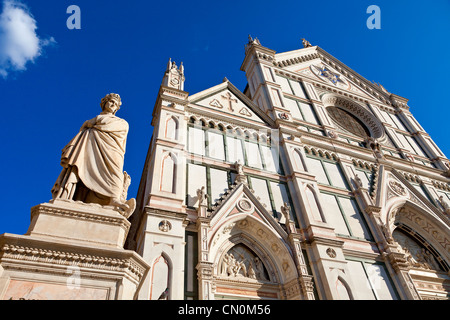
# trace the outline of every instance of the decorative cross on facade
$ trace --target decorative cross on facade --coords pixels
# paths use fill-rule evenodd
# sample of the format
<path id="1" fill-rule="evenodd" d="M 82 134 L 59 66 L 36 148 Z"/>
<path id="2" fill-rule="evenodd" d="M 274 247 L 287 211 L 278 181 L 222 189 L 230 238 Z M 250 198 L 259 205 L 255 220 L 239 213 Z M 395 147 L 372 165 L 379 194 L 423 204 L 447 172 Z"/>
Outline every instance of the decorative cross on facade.
<path id="1" fill-rule="evenodd" d="M 226 96 L 222 95 L 222 98 L 227 100 L 229 103 L 229 107 L 230 111 L 234 112 L 233 106 L 233 102 L 236 103 L 238 103 L 238 100 L 237 99 L 233 99 L 231 93 L 229 92 L 228 91 Z"/>

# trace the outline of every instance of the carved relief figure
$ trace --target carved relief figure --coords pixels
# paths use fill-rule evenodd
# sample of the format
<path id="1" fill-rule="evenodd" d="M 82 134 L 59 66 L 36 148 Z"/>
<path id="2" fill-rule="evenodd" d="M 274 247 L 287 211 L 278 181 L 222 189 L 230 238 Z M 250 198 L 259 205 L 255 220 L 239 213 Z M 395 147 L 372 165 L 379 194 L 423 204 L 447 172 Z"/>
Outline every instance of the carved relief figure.
<path id="1" fill-rule="evenodd" d="M 115 115 L 122 104 L 120 96 L 113 93 L 104 97 L 101 101 L 102 112 L 94 118 L 85 122 L 78 133 L 62 151 L 61 164 L 63 169 L 52 190 L 53 199 L 65 199 L 118 207 L 126 211 L 134 210 L 135 203 L 134 198 L 126 202 L 126 194 L 131 179 L 123 170 L 127 136 L 129 128 L 128 123 Z"/>
<path id="2" fill-rule="evenodd" d="M 256 268 L 256 275 L 257 279 L 266 280 L 267 280 L 267 276 L 266 278 L 264 267 L 262 262 L 257 256 L 256 258 L 255 256 L 254 261 Z"/>
<path id="3" fill-rule="evenodd" d="M 393 233 L 394 238 L 397 242 L 400 248 L 400 251 L 404 253 L 409 263 L 412 267 L 424 269 L 428 270 L 432 270 L 441 271 L 442 270 L 439 264 L 436 259 L 431 252 L 423 247 L 409 236 L 402 232 L 397 230 L 396 229 Z"/>
<path id="4" fill-rule="evenodd" d="M 239 277 L 248 278 L 261 281 L 268 281 L 267 273 L 263 264 L 262 261 L 243 245 L 238 245 L 233 247 L 229 252 L 225 254 L 220 265 L 220 275 L 228 277 Z"/>

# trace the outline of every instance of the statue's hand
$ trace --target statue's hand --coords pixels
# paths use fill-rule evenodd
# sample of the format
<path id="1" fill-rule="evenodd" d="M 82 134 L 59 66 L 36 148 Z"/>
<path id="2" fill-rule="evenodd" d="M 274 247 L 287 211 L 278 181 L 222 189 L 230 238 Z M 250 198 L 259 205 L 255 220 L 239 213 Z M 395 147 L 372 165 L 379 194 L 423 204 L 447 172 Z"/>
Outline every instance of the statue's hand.
<path id="1" fill-rule="evenodd" d="M 90 120 L 87 121 L 82 125 L 81 130 L 85 129 L 86 128 L 88 129 L 93 127 L 95 123 L 94 123 Z"/>

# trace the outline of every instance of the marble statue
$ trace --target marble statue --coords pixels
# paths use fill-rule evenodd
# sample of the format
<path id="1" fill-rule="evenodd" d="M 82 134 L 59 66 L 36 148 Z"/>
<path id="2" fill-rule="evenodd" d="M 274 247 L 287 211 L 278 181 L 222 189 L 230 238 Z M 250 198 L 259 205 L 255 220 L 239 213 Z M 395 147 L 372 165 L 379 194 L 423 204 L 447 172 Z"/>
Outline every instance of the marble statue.
<path id="1" fill-rule="evenodd" d="M 359 189 L 363 187 L 363 183 L 361 179 L 358 175 L 359 174 L 355 174 L 355 180 L 354 178 L 356 185 L 357 189 Z"/>
<path id="2" fill-rule="evenodd" d="M 450 214 L 450 207 L 446 201 L 445 201 L 443 196 L 442 195 L 439 197 L 439 201 L 444 210 L 444 211 L 446 214 Z"/>
<path id="3" fill-rule="evenodd" d="M 281 207 L 281 211 L 286 220 L 286 224 L 291 220 L 290 218 L 290 214 L 291 208 L 288 203 L 284 203 L 283 207 L 282 205 Z"/>
<path id="4" fill-rule="evenodd" d="M 119 94 L 110 93 L 101 100 L 102 112 L 94 118 L 85 122 L 78 133 L 67 145 L 62 151 L 61 164 L 63 169 L 52 190 L 53 199 L 63 199 L 113 206 L 129 213 L 133 211 L 135 206 L 135 199 L 126 200 L 127 190 L 131 180 L 128 174 L 123 171 L 126 142 L 129 127 L 127 122 L 115 115 L 122 104 Z"/>
<path id="5" fill-rule="evenodd" d="M 203 185 L 202 188 L 197 190 L 197 196 L 199 203 L 199 207 L 202 206 L 207 206 L 208 195 L 206 193 L 205 188 Z"/>
<path id="6" fill-rule="evenodd" d="M 237 172 L 238 175 L 244 175 L 244 166 L 241 161 L 240 158 L 239 160 L 235 162 L 235 168 Z"/>

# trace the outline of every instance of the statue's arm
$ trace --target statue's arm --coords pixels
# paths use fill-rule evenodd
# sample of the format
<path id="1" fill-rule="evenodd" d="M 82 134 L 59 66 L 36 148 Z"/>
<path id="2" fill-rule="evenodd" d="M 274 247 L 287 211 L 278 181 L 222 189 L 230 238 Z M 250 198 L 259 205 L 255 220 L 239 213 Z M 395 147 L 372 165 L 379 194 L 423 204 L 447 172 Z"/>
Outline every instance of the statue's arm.
<path id="1" fill-rule="evenodd" d="M 97 122 L 97 118 L 92 118 L 94 119 L 87 120 L 82 126 L 80 130 L 81 131 L 85 130 L 83 129 L 88 129 L 93 127 L 95 126 Z"/>

